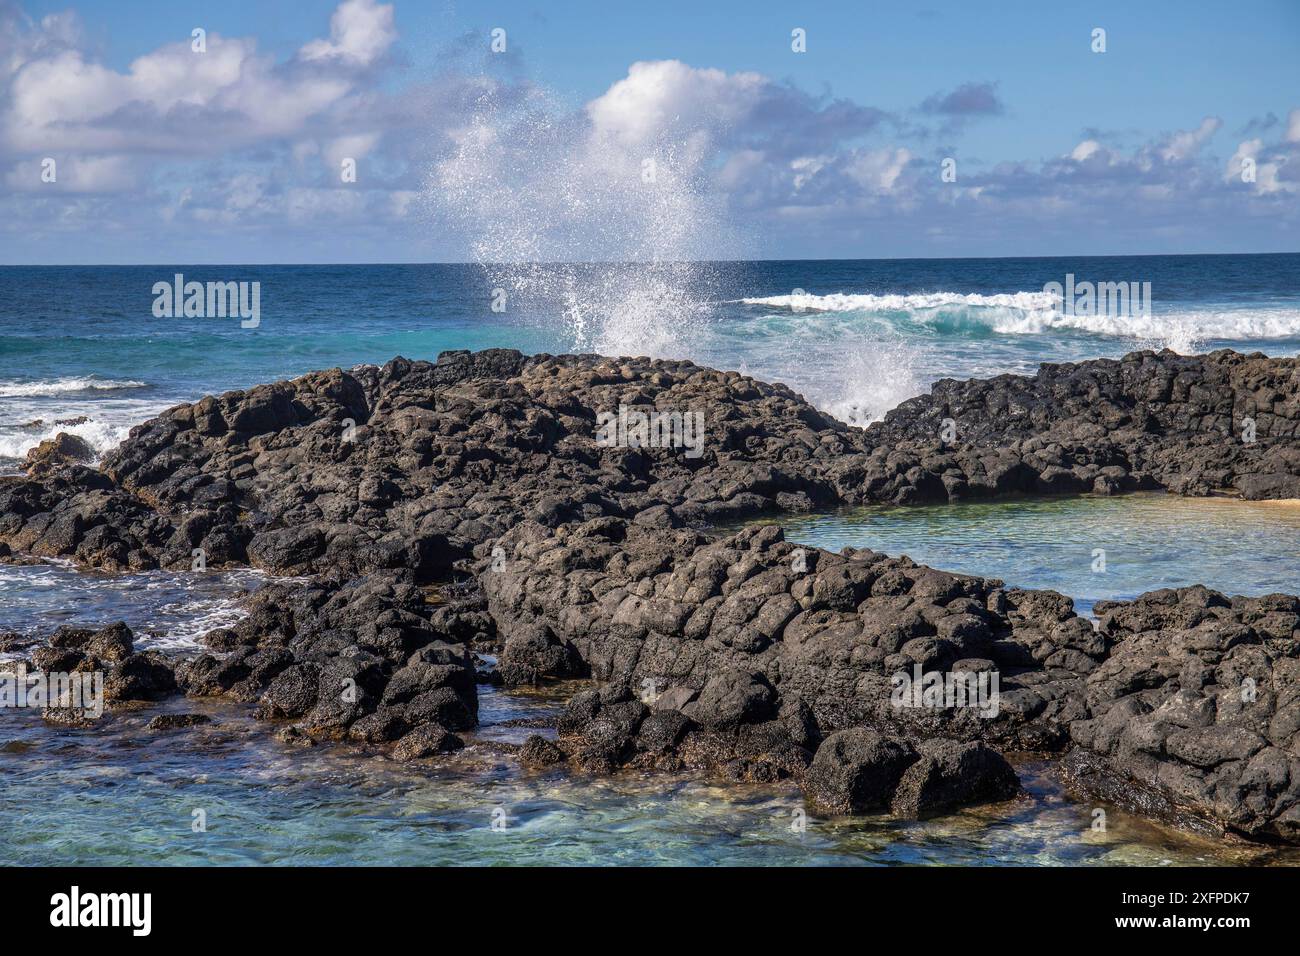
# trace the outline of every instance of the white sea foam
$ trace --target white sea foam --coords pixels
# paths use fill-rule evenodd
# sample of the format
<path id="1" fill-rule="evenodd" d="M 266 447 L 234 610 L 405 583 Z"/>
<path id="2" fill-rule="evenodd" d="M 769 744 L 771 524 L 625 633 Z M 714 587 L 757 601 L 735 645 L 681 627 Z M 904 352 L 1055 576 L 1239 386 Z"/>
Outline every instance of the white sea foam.
<path id="1" fill-rule="evenodd" d="M 62 432 L 83 438 L 99 456 L 114 448 L 128 436 L 129 429 L 167 406 L 160 400 L 128 397 L 135 391 L 149 388 L 148 383 L 131 379 L 116 379 L 90 374 L 35 380 L 0 380 L 0 461 L 9 460 L 10 464 L 0 463 L 0 470 L 14 470 L 12 460 L 21 460 L 30 449 Z"/>
<path id="2" fill-rule="evenodd" d="M 1198 309 L 1127 315 L 1080 315 L 1063 313 L 1055 296 L 1039 291 L 987 295 L 938 292 L 906 294 L 795 294 L 744 298 L 738 301 L 746 305 L 763 306 L 799 313 L 903 313 L 919 325 L 974 323 L 1000 334 L 1040 334 L 1060 330 L 1140 340 L 1186 353 L 1197 351 L 1209 340 L 1235 341 L 1276 340 L 1300 337 L 1300 310 L 1289 308 L 1259 309 Z"/>
<path id="3" fill-rule="evenodd" d="M 48 425 L 36 430 L 0 428 L 0 458 L 23 459 L 29 450 L 36 447 L 42 441 L 49 439 L 62 432 L 80 437 L 88 443 L 99 457 L 116 447 L 126 438 L 132 426 L 128 424 L 111 424 L 93 420 L 73 425 Z"/>
<path id="4" fill-rule="evenodd" d="M 122 397 L 125 393 L 104 392 L 86 396 L 62 395 L 0 399 L 0 472 L 13 472 L 30 449 L 62 432 L 84 439 L 99 457 L 117 447 L 128 435 L 131 428 L 158 414 L 175 402 L 159 396 L 147 399 Z"/>
<path id="5" fill-rule="evenodd" d="M 805 293 L 760 297 L 744 298 L 738 301 L 747 304 L 789 308 L 794 311 L 867 311 L 871 312 L 894 311 L 923 311 L 955 306 L 967 306 L 1014 309 L 1027 312 L 1043 311 L 1052 312 L 1057 300 L 1047 293 L 1033 292 L 987 295 L 938 292 L 913 294 L 857 294 L 841 293 L 818 295 Z"/>
<path id="6" fill-rule="evenodd" d="M 861 427 L 882 419 L 887 412 L 905 400 L 926 391 L 925 384 L 917 371 L 915 348 L 904 341 L 887 339 L 872 341 L 846 341 L 823 357 L 808 353 L 796 353 L 787 361 L 788 371 L 780 377 L 789 383 L 795 383 L 804 396 L 818 408 L 844 422 Z"/>
<path id="7" fill-rule="evenodd" d="M 257 570 L 211 571 L 200 574 L 166 571 L 125 574 L 83 573 L 68 561 L 54 559 L 38 565 L 0 566 L 0 602 L 9 613 L 6 624 L 23 632 L 44 633 L 56 623 L 73 623 L 96 627 L 113 620 L 126 620 L 135 632 L 137 648 L 185 652 L 200 648 L 199 638 L 214 628 L 232 626 L 245 616 L 244 594 L 263 585 L 267 575 Z"/>
<path id="8" fill-rule="evenodd" d="M 63 377 L 51 380 L 21 381 L 0 381 L 0 398 L 32 397 L 61 395 L 66 393 L 111 391 L 149 387 L 147 383 L 133 380 L 111 380 L 92 375 L 87 376 Z"/>

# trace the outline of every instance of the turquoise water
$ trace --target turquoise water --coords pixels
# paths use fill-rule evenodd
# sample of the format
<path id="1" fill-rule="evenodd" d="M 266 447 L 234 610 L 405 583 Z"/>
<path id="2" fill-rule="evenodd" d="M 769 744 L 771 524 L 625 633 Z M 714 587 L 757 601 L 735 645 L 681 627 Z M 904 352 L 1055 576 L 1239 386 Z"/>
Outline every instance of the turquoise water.
<path id="1" fill-rule="evenodd" d="M 823 819 L 807 814 L 804 828 L 793 827 L 804 804 L 793 786 L 732 785 L 686 776 L 621 773 L 607 779 L 522 771 L 508 749 L 536 731 L 525 725 L 554 716 L 574 688 L 569 684 L 539 694 L 482 688 L 481 725 L 462 754 L 406 766 L 333 744 L 303 751 L 280 745 L 244 705 L 174 700 L 163 709 L 207 712 L 214 724 L 160 735 L 143 729 L 158 708 L 113 715 L 96 731 L 51 729 L 30 713 L 0 712 L 0 864 L 42 862 L 96 863 L 529 864 L 916 864 L 1171 865 L 1300 863 L 1300 852 L 1241 847 L 1181 834 L 1108 808 L 1106 833 L 1091 831 L 1093 805 L 1070 800 L 1042 761 L 1017 761 L 1027 794 L 1013 801 L 918 824 L 877 817 Z M 1197 582 L 1253 594 L 1300 582 L 1300 510 L 1288 506 L 1137 496 L 901 509 L 861 509 L 785 520 L 788 538 L 821 547 L 867 546 L 955 570 L 989 572 L 1021 586 L 1058 588 L 1085 604 L 1106 596 L 1126 596 L 1156 584 Z M 0 607 L 25 606 L 28 620 L 36 620 L 32 591 L 45 587 L 65 605 L 93 608 L 75 620 L 123 616 L 130 622 L 173 621 L 141 635 L 141 646 L 193 647 L 193 637 L 172 609 L 189 589 L 209 616 L 234 614 L 238 595 L 257 583 L 244 573 L 83 575 L 63 567 L 3 568 Z M 1107 574 L 1091 572 L 1093 544 L 1108 548 Z M 207 831 L 192 832 L 195 809 L 206 812 Z M 491 825 L 504 812 L 504 831 Z"/>
<path id="2" fill-rule="evenodd" d="M 865 547 L 953 571 L 1002 579 L 1011 586 L 1054 589 L 1075 599 L 1079 612 L 1088 612 L 1097 600 L 1129 599 L 1158 588 L 1204 584 L 1229 594 L 1300 593 L 1300 505 L 1288 502 L 1248 502 L 1219 498 L 1183 498 L 1157 493 L 1111 497 L 1054 498 L 905 507 L 867 507 L 809 516 L 790 516 L 779 519 L 788 539 L 834 551 L 846 546 Z"/>

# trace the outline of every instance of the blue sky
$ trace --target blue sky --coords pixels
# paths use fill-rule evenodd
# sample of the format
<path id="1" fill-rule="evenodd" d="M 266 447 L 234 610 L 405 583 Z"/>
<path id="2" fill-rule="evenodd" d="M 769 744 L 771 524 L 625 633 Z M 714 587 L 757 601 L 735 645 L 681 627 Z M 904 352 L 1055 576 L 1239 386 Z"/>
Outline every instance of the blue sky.
<path id="1" fill-rule="evenodd" d="M 300 2 L 0 2 L 0 262 L 430 261 L 485 257 L 858 257 L 1278 251 L 1300 250 L 1300 3 L 1122 3 L 717 4 Z M 357 162 L 357 183 L 341 182 L 334 169 L 346 157 Z M 491 29 L 506 30 L 506 53 L 489 51 Z M 208 30 L 208 50 L 190 50 L 190 30 Z M 794 27 L 807 30 L 807 52 L 790 50 Z M 1096 26 L 1106 30 L 1106 53 L 1089 49 Z M 40 178 L 46 158 L 56 160 L 57 181 Z M 955 161 L 955 183 L 939 176 L 944 159 Z"/>

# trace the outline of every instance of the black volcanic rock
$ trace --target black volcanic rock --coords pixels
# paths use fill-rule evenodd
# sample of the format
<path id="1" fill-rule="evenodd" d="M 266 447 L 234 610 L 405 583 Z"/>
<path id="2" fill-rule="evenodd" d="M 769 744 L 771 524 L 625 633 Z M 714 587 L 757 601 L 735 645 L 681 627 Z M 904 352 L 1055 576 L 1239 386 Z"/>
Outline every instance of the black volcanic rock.
<path id="1" fill-rule="evenodd" d="M 905 740 L 886 736 L 865 728 L 851 728 L 831 734 L 820 746 L 808 770 L 805 791 L 811 803 L 825 812 L 836 814 L 875 811 L 887 808 L 906 771 L 918 758 L 916 750 Z"/>
<path id="2" fill-rule="evenodd" d="M 981 742 L 964 742 L 930 740 L 921 742 L 919 758 L 907 768 L 892 799 L 891 810 L 897 817 L 922 818 L 936 815 L 964 806 L 1008 799 L 1019 793 L 1020 787 L 1016 773 L 1002 755 Z"/>
<path id="3" fill-rule="evenodd" d="M 1300 616 L 1300 599 L 1292 596 L 1230 597 L 1199 587 L 1151 592 L 1131 602 L 1100 602 L 1096 608 L 1103 633 L 1117 637 L 1110 657 L 1083 681 L 1087 717 L 1070 723 L 1071 741 L 1102 756 L 1109 768 L 1142 786 L 1163 791 L 1172 804 L 1218 821 L 1233 831 L 1258 839 L 1300 840 Z"/>
<path id="4" fill-rule="evenodd" d="M 211 719 L 206 715 L 195 713 L 174 713 L 157 715 L 149 721 L 145 728 L 151 731 L 164 731 L 190 728 L 211 723 Z"/>
<path id="5" fill-rule="evenodd" d="M 928 395 L 908 400 L 866 431 L 866 441 L 893 456 L 906 456 L 926 475 L 942 481 L 944 494 L 924 495 L 922 477 L 891 483 L 883 476 L 869 477 L 869 497 L 900 502 L 925 498 L 988 498 L 1016 491 L 1039 493 L 1113 492 L 1160 487 L 1184 495 L 1235 494 L 1251 499 L 1300 497 L 1300 360 L 1222 350 L 1203 356 L 1182 356 L 1167 350 L 1135 352 L 1119 359 L 1043 365 L 1034 377 L 1007 375 L 985 380 L 941 380 Z"/>

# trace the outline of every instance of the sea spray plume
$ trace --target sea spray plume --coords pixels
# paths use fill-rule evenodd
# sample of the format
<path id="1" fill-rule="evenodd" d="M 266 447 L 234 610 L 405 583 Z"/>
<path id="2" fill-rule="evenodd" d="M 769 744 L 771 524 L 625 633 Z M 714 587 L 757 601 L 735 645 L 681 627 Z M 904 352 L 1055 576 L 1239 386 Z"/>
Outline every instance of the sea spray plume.
<path id="1" fill-rule="evenodd" d="M 926 362 L 918 343 L 908 341 L 887 317 L 869 313 L 824 310 L 810 311 L 783 305 L 790 299 L 815 298 L 797 290 L 789 296 L 769 297 L 782 302 L 782 307 L 745 310 L 756 312 L 743 326 L 745 342 L 740 370 L 765 380 L 780 381 L 790 385 L 821 410 L 851 425 L 864 426 L 882 418 L 889 409 L 927 390 Z M 709 358 L 716 362 L 726 359 L 725 351 Z"/>
<path id="2" fill-rule="evenodd" d="M 714 269 L 700 261 L 736 247 L 716 199 L 707 192 L 708 137 L 698 130 L 670 130 L 634 140 L 594 123 L 589 112 L 565 111 L 541 90 L 508 105 L 490 89 L 480 99 L 471 119 L 454 134 L 455 149 L 433 168 L 426 194 L 435 216 L 449 221 L 468 238 L 473 258 L 483 266 L 491 287 L 505 289 L 512 313 L 549 322 L 560 316 L 573 349 L 593 349 L 612 354 L 691 355 L 706 330 Z"/>
<path id="3" fill-rule="evenodd" d="M 818 407 L 846 423 L 862 427 L 884 418 L 886 413 L 906 400 L 926 391 L 925 383 L 918 371 L 914 349 L 899 338 L 883 337 L 874 341 L 858 343 L 846 343 L 842 352 L 843 358 L 837 367 L 837 374 L 822 387 L 807 390 L 806 397 Z"/>

